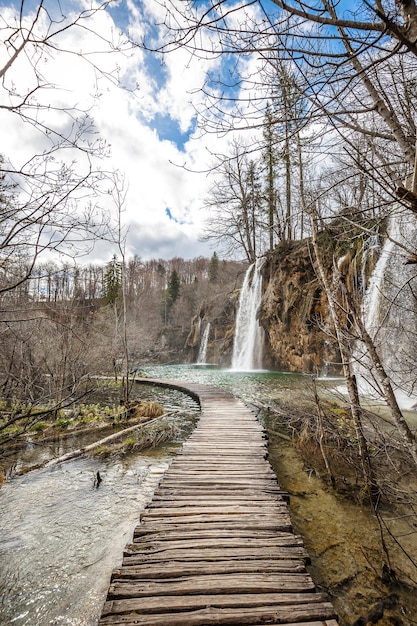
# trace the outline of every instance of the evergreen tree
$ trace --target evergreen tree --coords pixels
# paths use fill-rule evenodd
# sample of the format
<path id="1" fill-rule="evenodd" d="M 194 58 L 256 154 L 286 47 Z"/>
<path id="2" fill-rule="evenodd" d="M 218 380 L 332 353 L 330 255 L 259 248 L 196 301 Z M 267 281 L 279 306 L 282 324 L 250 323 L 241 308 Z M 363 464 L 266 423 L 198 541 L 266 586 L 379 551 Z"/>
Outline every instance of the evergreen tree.
<path id="1" fill-rule="evenodd" d="M 274 120 L 270 104 L 267 103 L 264 120 L 263 131 L 264 147 L 262 156 L 265 164 L 266 174 L 266 194 L 269 240 L 269 250 L 273 250 L 274 246 L 274 239 L 275 217 L 277 195 L 275 179 L 277 158 L 276 151 L 276 139 L 274 127 Z M 279 224 L 279 229 L 281 228 Z"/>
<path id="2" fill-rule="evenodd" d="M 168 292 L 168 297 L 172 306 L 177 299 L 179 295 L 180 289 L 180 279 L 177 271 L 173 270 L 170 276 L 167 292 Z"/>
<path id="3" fill-rule="evenodd" d="M 122 267 L 115 254 L 111 261 L 106 265 L 106 269 L 104 277 L 103 296 L 106 304 L 114 304 L 120 299 L 122 283 Z"/>
<path id="4" fill-rule="evenodd" d="M 214 252 L 210 260 L 208 271 L 209 279 L 209 283 L 215 284 L 216 283 L 218 279 L 219 265 L 219 260 L 216 252 Z"/>
<path id="5" fill-rule="evenodd" d="M 163 303 L 163 316 L 165 323 L 167 323 L 172 308 L 174 304 L 178 298 L 180 291 L 180 279 L 177 271 L 173 270 L 170 275 L 167 289 L 165 291 Z"/>

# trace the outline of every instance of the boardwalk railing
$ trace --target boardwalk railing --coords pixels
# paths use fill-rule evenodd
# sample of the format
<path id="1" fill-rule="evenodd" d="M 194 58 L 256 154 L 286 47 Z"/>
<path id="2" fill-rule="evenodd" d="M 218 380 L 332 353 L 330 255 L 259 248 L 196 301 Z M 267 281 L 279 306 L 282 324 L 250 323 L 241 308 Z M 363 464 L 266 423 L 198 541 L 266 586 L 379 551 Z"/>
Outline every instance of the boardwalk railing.
<path id="1" fill-rule="evenodd" d="M 126 547 L 122 567 L 114 572 L 99 624 L 103 626 L 117 625 L 180 626 L 278 624 L 313 626 L 337 626 L 335 610 L 325 594 L 317 592 L 313 582 L 305 567 L 308 557 L 300 537 L 293 534 L 286 499 L 267 460 L 264 431 L 252 413 L 240 400 L 222 391 L 199 385 L 157 381 L 157 384 L 180 388 L 200 400 L 201 416 L 197 427 L 167 471 L 146 510 L 142 513 L 131 544 Z"/>

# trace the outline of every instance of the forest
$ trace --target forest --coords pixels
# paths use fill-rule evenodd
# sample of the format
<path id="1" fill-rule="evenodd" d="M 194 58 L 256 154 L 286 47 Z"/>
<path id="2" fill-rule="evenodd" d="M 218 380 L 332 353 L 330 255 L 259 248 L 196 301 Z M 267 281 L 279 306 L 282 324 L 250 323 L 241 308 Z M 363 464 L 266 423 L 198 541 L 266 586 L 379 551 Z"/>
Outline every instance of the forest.
<path id="1" fill-rule="evenodd" d="M 61 266 L 57 264 L 37 265 L 30 279 L 3 295 L 1 317 L 3 332 L 1 359 L 2 385 L 2 399 L 7 404 L 30 405 L 31 409 L 51 403 L 55 410 L 74 401 L 88 391 L 88 381 L 94 389 L 93 377 L 103 374 L 121 378 L 126 370 L 126 350 L 128 371 L 140 368 L 140 364 L 146 362 L 187 362 L 196 358 L 195 343 L 187 347 L 187 338 L 198 310 L 209 300 L 217 301 L 217 315 L 221 315 L 226 302 L 238 288 L 244 268 L 243 263 L 220 261 L 215 253 L 211 260 L 202 258 L 191 260 L 177 259 L 142 262 L 138 257 L 128 261 L 124 270 L 116 257 L 106 266 Z M 17 425 L 18 414 L 9 418 Z M 216 313 L 212 305 L 211 313 L 214 318 Z M 26 420 L 23 412 L 19 419 Z"/>

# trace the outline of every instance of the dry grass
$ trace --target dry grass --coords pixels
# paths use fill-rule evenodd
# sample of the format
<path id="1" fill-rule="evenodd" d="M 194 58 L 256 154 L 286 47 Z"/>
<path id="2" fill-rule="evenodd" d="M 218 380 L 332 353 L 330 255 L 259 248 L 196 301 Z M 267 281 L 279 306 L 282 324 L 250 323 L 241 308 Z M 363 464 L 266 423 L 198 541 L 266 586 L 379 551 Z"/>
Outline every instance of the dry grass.
<path id="1" fill-rule="evenodd" d="M 143 402 L 139 403 L 137 407 L 135 408 L 134 417 L 142 417 L 155 418 L 163 415 L 164 411 L 164 407 L 157 402 L 151 401 L 147 402 Z"/>

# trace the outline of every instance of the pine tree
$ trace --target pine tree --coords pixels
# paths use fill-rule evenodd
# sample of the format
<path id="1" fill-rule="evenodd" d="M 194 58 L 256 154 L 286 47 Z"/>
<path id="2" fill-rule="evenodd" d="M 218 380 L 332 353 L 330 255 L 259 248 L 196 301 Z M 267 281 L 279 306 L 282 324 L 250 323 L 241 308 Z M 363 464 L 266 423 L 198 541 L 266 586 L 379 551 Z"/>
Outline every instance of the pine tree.
<path id="1" fill-rule="evenodd" d="M 276 201 L 277 195 L 275 181 L 275 172 L 277 160 L 276 151 L 276 140 L 274 126 L 274 122 L 270 104 L 268 103 L 266 108 L 264 121 L 263 136 L 264 142 L 263 159 L 265 163 L 266 173 L 266 195 L 268 222 L 269 244 L 269 250 L 273 250 L 274 246 L 274 233 L 275 221 Z"/>
<path id="2" fill-rule="evenodd" d="M 216 252 L 214 252 L 210 260 L 208 271 L 209 281 L 209 283 L 214 284 L 216 283 L 218 279 L 219 265 L 219 260 Z"/>
<path id="3" fill-rule="evenodd" d="M 106 269 L 104 277 L 103 296 L 106 304 L 115 304 L 120 297 L 122 284 L 122 267 L 115 254 L 111 261 L 106 265 Z"/>
<path id="4" fill-rule="evenodd" d="M 168 286 L 166 290 L 164 295 L 163 306 L 163 317 L 166 324 L 168 320 L 171 310 L 179 295 L 180 289 L 180 279 L 177 271 L 173 270 L 170 275 Z"/>
<path id="5" fill-rule="evenodd" d="M 179 295 L 180 289 L 180 279 L 177 271 L 173 270 L 170 276 L 168 287 L 168 297 L 173 305 L 177 299 Z"/>

